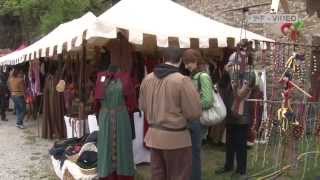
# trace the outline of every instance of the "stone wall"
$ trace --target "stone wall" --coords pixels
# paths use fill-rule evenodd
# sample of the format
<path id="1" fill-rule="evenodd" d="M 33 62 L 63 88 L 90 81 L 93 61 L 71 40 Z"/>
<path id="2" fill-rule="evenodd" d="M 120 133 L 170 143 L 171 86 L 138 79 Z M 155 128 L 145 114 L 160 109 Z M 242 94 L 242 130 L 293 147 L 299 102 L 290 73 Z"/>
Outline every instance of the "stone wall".
<path id="1" fill-rule="evenodd" d="M 271 0 L 175 0 L 180 4 L 199 13 L 226 24 L 238 27 L 242 27 L 242 23 L 244 18 L 243 12 L 240 10 L 226 12 L 226 11 L 246 6 L 271 2 Z M 305 27 L 301 37 L 298 42 L 304 44 L 312 44 L 312 36 L 320 35 L 320 19 L 316 15 L 309 17 L 306 12 L 306 7 L 305 0 L 289 0 L 290 13 L 298 14 L 300 19 L 304 20 Z M 263 62 L 258 58 L 255 63 L 257 69 L 263 68 L 267 70 L 268 97 L 270 98 L 271 94 L 271 89 L 277 89 L 275 94 L 280 95 L 275 98 L 277 99 L 281 99 L 280 92 L 282 86 L 276 82 L 279 78 L 282 72 L 275 73 L 275 79 L 271 78 L 274 72 L 273 59 L 273 51 L 267 51 L 264 56 L 264 60 Z M 280 34 L 282 33 L 272 33 L 276 28 L 280 29 L 280 25 L 262 24 L 248 24 L 244 27 L 249 30 L 281 42 L 289 42 L 288 38 Z M 305 89 L 309 89 L 310 85 L 310 71 L 311 48 L 296 47 L 296 50 L 304 52 L 306 55 L 305 81 L 296 81 L 299 85 Z M 251 8 L 247 14 L 253 14 L 270 13 L 270 5 L 261 7 Z M 284 61 L 288 59 L 293 50 L 293 46 L 287 46 L 286 49 L 287 49 Z M 284 13 L 280 6 L 279 13 Z M 287 53 L 288 49 L 291 49 L 291 53 Z M 302 97 L 297 98 L 301 100 Z M 298 93 L 296 94 L 300 95 L 302 94 Z"/>
<path id="2" fill-rule="evenodd" d="M 221 22 L 226 24 L 238 27 L 242 27 L 244 16 L 241 10 L 232 11 L 226 12 L 225 11 L 247 6 L 266 3 L 270 2 L 272 0 L 177 0 L 175 1 L 186 7 L 200 13 L 213 19 Z M 320 34 L 320 18 L 317 18 L 316 15 L 312 17 L 308 17 L 306 10 L 306 4 L 305 0 L 289 0 L 290 13 L 298 14 L 300 18 L 304 20 L 305 24 L 305 30 L 303 34 L 303 38 L 300 39 L 300 42 L 305 43 L 311 43 L 312 39 L 312 35 Z M 287 41 L 287 39 L 283 37 L 270 33 L 270 27 L 275 28 L 279 26 L 270 26 L 270 24 L 265 25 L 261 24 L 247 24 L 246 27 L 249 30 L 268 37 L 276 40 L 283 41 Z M 270 13 L 270 5 L 265 6 L 257 7 L 249 9 L 248 14 L 253 14 Z M 279 13 L 284 13 L 280 6 Z"/>

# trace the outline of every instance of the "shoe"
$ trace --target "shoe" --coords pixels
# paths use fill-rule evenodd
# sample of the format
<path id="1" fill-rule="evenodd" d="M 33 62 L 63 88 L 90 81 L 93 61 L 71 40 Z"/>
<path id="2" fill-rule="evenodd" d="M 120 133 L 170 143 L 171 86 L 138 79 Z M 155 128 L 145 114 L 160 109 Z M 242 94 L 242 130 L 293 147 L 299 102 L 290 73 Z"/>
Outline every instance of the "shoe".
<path id="1" fill-rule="evenodd" d="M 249 180 L 249 177 L 245 174 L 240 174 L 236 172 L 231 175 L 232 179 L 237 180 Z"/>
<path id="2" fill-rule="evenodd" d="M 223 167 L 224 168 L 217 169 L 215 172 L 215 174 L 219 175 L 222 174 L 227 173 L 232 171 L 232 169 L 228 169 Z"/>
<path id="3" fill-rule="evenodd" d="M 239 180 L 248 180 L 250 178 L 245 174 L 241 175 L 240 173 Z"/>
<path id="4" fill-rule="evenodd" d="M 20 125 L 16 124 L 16 128 L 17 127 L 20 129 L 25 129 L 24 125 Z"/>
<path id="5" fill-rule="evenodd" d="M 0 119 L 3 121 L 8 121 L 8 119 L 4 118 L 6 119 Z"/>

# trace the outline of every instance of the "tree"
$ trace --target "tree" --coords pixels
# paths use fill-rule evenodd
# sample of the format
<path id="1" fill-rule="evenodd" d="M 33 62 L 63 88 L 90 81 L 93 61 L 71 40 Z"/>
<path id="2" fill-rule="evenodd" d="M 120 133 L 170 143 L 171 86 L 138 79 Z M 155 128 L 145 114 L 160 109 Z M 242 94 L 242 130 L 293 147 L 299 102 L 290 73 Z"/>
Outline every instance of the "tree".
<path id="1" fill-rule="evenodd" d="M 13 22 L 10 24 L 15 24 L 15 27 L 9 26 L 5 32 L 11 32 L 14 28 L 19 29 L 22 38 L 16 38 L 23 42 L 29 42 L 36 38 L 37 39 L 42 36 L 46 34 L 62 23 L 79 17 L 86 13 L 86 12 L 91 11 L 97 15 L 104 11 L 111 6 L 111 0 L 56 0 L 52 1 L 44 0 L 0 0 L 0 17 L 12 17 L 13 20 L 19 22 Z M 16 46 L 22 42 L 15 42 L 14 45 L 9 46 Z M 8 38 L 14 35 L 10 34 Z M 0 25 L 4 26 L 0 21 Z M 1 42 L 0 42 L 0 44 L 6 44 Z"/>

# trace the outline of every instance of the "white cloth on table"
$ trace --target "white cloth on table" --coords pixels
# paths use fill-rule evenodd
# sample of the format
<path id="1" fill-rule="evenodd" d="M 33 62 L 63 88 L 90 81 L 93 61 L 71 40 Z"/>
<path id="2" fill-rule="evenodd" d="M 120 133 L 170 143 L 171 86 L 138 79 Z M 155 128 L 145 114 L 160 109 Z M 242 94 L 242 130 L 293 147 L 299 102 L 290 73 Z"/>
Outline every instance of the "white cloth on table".
<path id="1" fill-rule="evenodd" d="M 99 129 L 96 116 L 94 115 L 90 115 L 88 116 L 88 120 L 89 132 L 91 133 L 95 131 L 99 131 Z"/>
<path id="2" fill-rule="evenodd" d="M 67 117 L 69 116 L 64 116 L 65 123 L 67 132 L 67 138 L 71 138 L 76 137 L 80 138 L 81 137 L 84 135 L 84 123 L 87 121 L 81 120 L 76 119 L 78 118 Z"/>

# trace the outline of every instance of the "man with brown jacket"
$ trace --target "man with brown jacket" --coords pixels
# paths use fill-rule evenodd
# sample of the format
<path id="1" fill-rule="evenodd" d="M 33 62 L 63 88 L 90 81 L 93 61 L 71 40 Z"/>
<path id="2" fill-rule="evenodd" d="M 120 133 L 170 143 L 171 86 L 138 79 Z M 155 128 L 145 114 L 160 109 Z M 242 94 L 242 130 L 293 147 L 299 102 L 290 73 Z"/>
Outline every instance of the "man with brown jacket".
<path id="1" fill-rule="evenodd" d="M 153 73 L 149 74 L 143 81 L 141 85 L 140 98 L 140 107 L 145 113 L 149 124 L 149 128 L 145 138 L 146 145 L 151 148 L 151 160 L 152 180 L 186 180 L 190 179 L 191 175 L 192 156 L 191 139 L 190 133 L 187 128 L 188 121 L 192 120 L 199 119 L 202 113 L 199 95 L 190 78 L 179 73 L 179 66 L 181 62 L 179 49 L 169 48 L 165 50 L 164 56 L 166 63 L 159 65 L 155 68 Z"/>

